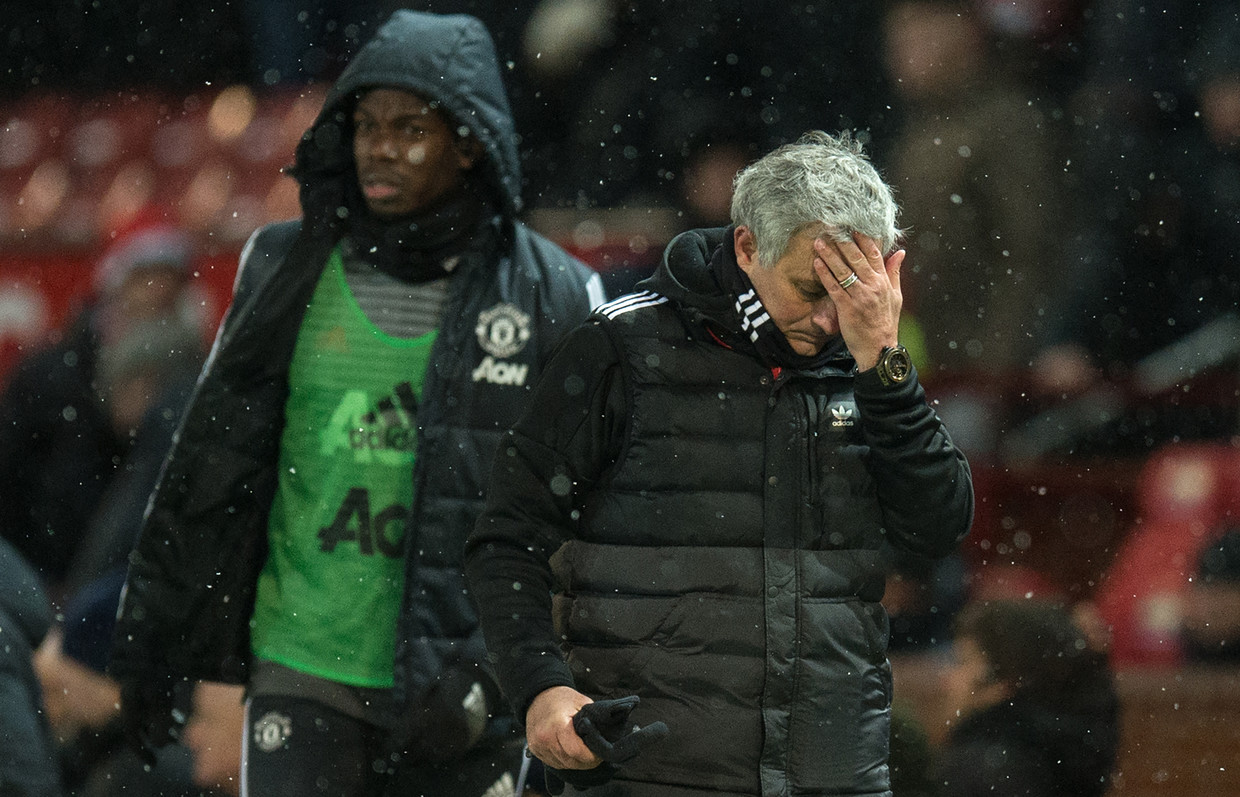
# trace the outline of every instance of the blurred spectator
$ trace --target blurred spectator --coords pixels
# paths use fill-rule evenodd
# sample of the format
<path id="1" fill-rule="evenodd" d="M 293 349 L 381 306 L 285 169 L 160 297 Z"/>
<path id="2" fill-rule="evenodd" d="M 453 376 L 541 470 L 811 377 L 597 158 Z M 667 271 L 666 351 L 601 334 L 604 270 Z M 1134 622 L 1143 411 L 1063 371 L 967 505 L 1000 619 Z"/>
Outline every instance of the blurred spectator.
<path id="1" fill-rule="evenodd" d="M 948 693 L 957 717 L 934 766 L 934 783 L 944 797 L 966 797 L 1000 795 L 1099 797 L 1106 792 L 1118 745 L 1118 699 L 1104 653 L 1093 648 L 1061 604 L 1029 600 L 1003 600 L 969 604 L 958 616 L 954 641 L 955 664 L 948 676 Z"/>
<path id="2" fill-rule="evenodd" d="M 58 586 L 68 598 L 62 629 L 54 629 L 39 648 L 37 662 L 48 705 L 48 716 L 56 733 L 64 785 L 74 794 L 102 794 L 121 781 L 136 793 L 170 793 L 168 779 L 186 788 L 186 752 L 170 753 L 158 777 L 147 775 L 137 758 L 121 750 L 118 717 L 119 692 L 114 682 L 104 675 L 128 552 L 132 549 L 148 498 L 183 406 L 202 361 L 202 333 L 182 306 L 188 250 L 178 232 L 150 228 L 122 241 L 100 264 L 96 277 L 99 295 L 116 297 L 94 316 L 100 335 L 91 387 L 114 438 L 122 443 L 123 458 L 106 481 L 75 552 L 61 551 L 57 564 L 65 568 Z"/>
<path id="3" fill-rule="evenodd" d="M 129 447 L 139 400 L 153 389 L 144 371 L 133 371 L 133 331 L 139 325 L 157 325 L 157 338 L 144 342 L 147 363 L 180 356 L 186 329 L 200 335 L 189 276 L 194 253 L 190 241 L 176 229 L 163 226 L 142 227 L 118 238 L 101 259 L 95 273 L 94 296 L 58 341 L 26 357 L 16 365 L 0 401 L 0 535 L 14 544 L 39 571 L 55 595 L 102 496 Z"/>
<path id="4" fill-rule="evenodd" d="M 1033 599 L 1055 601 L 1062 599 L 1062 594 L 1048 578 L 1046 574 L 1028 565 L 1011 562 L 974 562 L 968 577 L 968 599 L 971 603 L 1006 600 Z"/>
<path id="5" fill-rule="evenodd" d="M 882 602 L 890 617 L 890 651 L 894 654 L 927 651 L 950 642 L 950 628 L 954 617 L 964 602 L 967 579 L 964 560 L 957 553 L 938 560 L 906 553 L 894 555 Z"/>
<path id="6" fill-rule="evenodd" d="M 1167 231 L 1159 269 L 1161 301 L 1154 300 L 1160 311 L 1154 318 L 1176 340 L 1227 313 L 1236 313 L 1240 305 L 1240 2 L 1222 2 L 1200 21 L 1200 37 L 1188 54 L 1187 78 L 1194 118 L 1171 133 L 1165 153 L 1167 173 L 1163 178 L 1162 213 L 1158 223 Z M 1234 359 L 1240 352 L 1240 339 L 1232 335 L 1229 349 L 1221 353 Z"/>
<path id="7" fill-rule="evenodd" d="M 57 741 L 57 752 L 65 786 L 69 792 L 76 793 L 95 769 L 120 750 L 121 737 L 115 719 L 118 715 L 119 687 L 103 673 L 110 643 L 105 630 L 111 627 L 124 570 L 118 569 L 116 574 L 71 597 L 64 613 L 64 624 L 51 630 L 37 651 L 35 664 L 45 697 L 48 718 Z"/>
<path id="8" fill-rule="evenodd" d="M 918 365 L 929 376 L 955 372 L 1004 375 L 1026 367 L 1048 314 L 1054 312 L 1058 233 L 1063 223 L 1051 126 L 1032 99 L 1036 91 L 995 54 L 995 42 L 969 0 L 901 0 L 886 5 L 884 55 L 900 106 L 902 122 L 888 168 L 898 192 L 908 230 L 905 291 L 908 310 L 924 332 L 927 362 Z"/>
<path id="9" fill-rule="evenodd" d="M 68 599 L 62 626 L 49 633 L 35 655 L 35 665 L 47 701 L 47 715 L 55 735 L 62 778 L 67 794 L 77 797 L 107 797 L 121 793 L 131 797 L 195 797 L 206 793 L 194 785 L 193 773 L 197 765 L 187 747 L 171 746 L 160 751 L 151 767 L 124 745 L 119 712 L 119 685 L 105 673 L 125 570 L 120 566 Z M 190 713 L 189 691 L 181 695 L 181 710 Z M 236 746 L 239 750 L 241 729 L 237 726 Z"/>
<path id="10" fill-rule="evenodd" d="M 137 538 L 145 509 L 205 356 L 197 330 L 181 324 L 150 321 L 136 325 L 120 341 L 101 355 L 97 384 L 117 434 L 130 442 L 126 453 L 104 490 L 64 575 L 64 590 L 71 594 L 118 566 L 124 566 Z"/>
<path id="11" fill-rule="evenodd" d="M 1235 143 L 1218 123 L 1234 100 L 1240 27 L 1235 0 L 1215 3 L 1146 2 L 1142 0 L 1098 0 L 1093 6 L 1085 45 L 1089 54 L 1085 80 L 1072 98 L 1073 146 L 1069 176 L 1072 181 L 1068 254 L 1057 283 L 1071 303 L 1033 374 L 1049 392 L 1079 391 L 1101 376 L 1122 380 L 1139 359 L 1185 336 L 1238 302 L 1237 242 L 1240 199 Z"/>
<path id="12" fill-rule="evenodd" d="M 111 477 L 86 525 L 86 531 L 61 584 L 67 598 L 62 627 L 53 630 L 40 647 L 35 660 L 46 698 L 48 717 L 56 734 L 63 783 L 72 795 L 116 794 L 121 788 L 132 795 L 189 793 L 187 751 L 171 752 L 162 757 L 154 773 L 122 746 L 119 719 L 119 688 L 104 674 L 110 651 L 112 630 L 126 570 L 124 562 L 136 539 L 145 506 L 203 355 L 200 330 L 175 317 L 136 321 L 126 325 L 115 342 L 99 350 L 94 386 L 116 438 L 129 442 L 125 456 Z M 105 268 L 101 273 L 104 281 L 121 278 Z M 156 278 L 144 290 L 155 291 Z"/>
<path id="13" fill-rule="evenodd" d="M 972 0 L 979 16 L 985 23 L 1002 60 L 1025 77 L 1038 96 L 1037 103 L 1061 117 L 1064 99 L 1079 83 L 1086 53 L 1079 45 L 1085 19 L 1094 0 Z"/>
<path id="14" fill-rule="evenodd" d="M 704 6 L 641 0 L 542 0 L 526 27 L 524 61 L 545 113 L 556 124 L 530 158 L 535 185 L 546 184 L 548 189 L 530 202 L 544 206 L 665 204 L 686 211 L 689 226 L 727 223 L 731 181 L 740 167 L 777 144 L 787 143 L 809 129 L 861 129 L 860 139 L 869 143 L 869 129 L 886 124 L 886 97 L 877 44 L 879 4 L 838 2 L 808 4 L 725 0 Z"/>
<path id="15" fill-rule="evenodd" d="M 52 737 L 44 708 L 40 685 L 33 668 L 33 651 L 47 633 L 52 621 L 52 610 L 42 589 L 38 575 L 12 546 L 0 539 L 0 710 L 0 794 L 27 797 L 58 797 L 61 793 Z"/>
<path id="16" fill-rule="evenodd" d="M 1204 550 L 1191 585 L 1184 594 L 1182 613 L 1182 636 L 1188 660 L 1201 662 L 1234 664 L 1240 661 L 1240 528 L 1230 528 Z"/>

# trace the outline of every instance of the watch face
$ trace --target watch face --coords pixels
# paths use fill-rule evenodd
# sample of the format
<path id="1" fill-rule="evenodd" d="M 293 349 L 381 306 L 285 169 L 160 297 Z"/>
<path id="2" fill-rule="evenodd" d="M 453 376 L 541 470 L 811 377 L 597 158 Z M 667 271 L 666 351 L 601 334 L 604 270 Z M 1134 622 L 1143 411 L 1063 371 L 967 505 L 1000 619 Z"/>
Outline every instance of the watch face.
<path id="1" fill-rule="evenodd" d="M 890 354 L 888 360 L 888 369 L 891 377 L 894 381 L 899 382 L 903 381 L 910 375 L 910 358 L 905 349 L 901 348 L 896 348 Z"/>
<path id="2" fill-rule="evenodd" d="M 911 361 L 907 351 L 903 346 L 897 346 L 886 351 L 880 361 L 879 368 L 880 375 L 889 384 L 895 384 L 905 381 L 911 373 Z"/>

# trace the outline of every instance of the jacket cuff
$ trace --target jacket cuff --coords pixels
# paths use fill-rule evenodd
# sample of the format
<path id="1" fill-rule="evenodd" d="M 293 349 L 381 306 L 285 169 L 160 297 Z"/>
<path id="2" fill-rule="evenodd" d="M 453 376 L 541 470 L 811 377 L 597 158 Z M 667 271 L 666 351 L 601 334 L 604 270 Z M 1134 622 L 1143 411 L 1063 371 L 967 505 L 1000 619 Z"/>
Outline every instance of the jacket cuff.
<path id="1" fill-rule="evenodd" d="M 566 686 L 576 689 L 576 684 L 565 662 L 560 661 L 550 666 L 545 666 L 520 681 L 522 688 L 520 692 L 513 692 L 511 702 L 515 720 L 518 726 L 524 730 L 526 715 L 534 699 L 545 690 L 559 686 Z"/>
<path id="2" fill-rule="evenodd" d="M 879 376 L 876 366 L 864 371 L 857 372 L 854 378 L 854 395 L 858 400 L 880 402 L 896 407 L 912 404 L 922 399 L 918 373 L 915 366 L 910 366 L 910 373 L 908 378 L 899 384 L 885 385 Z"/>

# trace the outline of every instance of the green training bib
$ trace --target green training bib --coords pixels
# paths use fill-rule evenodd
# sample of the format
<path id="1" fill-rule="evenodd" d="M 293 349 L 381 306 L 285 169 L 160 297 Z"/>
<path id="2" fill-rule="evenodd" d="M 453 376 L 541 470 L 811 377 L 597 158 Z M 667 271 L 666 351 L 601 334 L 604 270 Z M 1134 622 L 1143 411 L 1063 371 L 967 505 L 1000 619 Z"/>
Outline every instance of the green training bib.
<path id="1" fill-rule="evenodd" d="M 393 682 L 394 635 L 403 590 L 405 529 L 412 501 L 412 473 L 417 441 L 417 409 L 436 331 L 411 340 L 387 336 L 365 317 L 346 283 L 338 249 L 331 255 L 301 326 L 289 372 L 290 389 L 281 444 L 279 484 L 268 523 L 269 556 L 259 578 L 252 627 L 253 654 L 303 672 L 355 686 L 390 687 Z"/>

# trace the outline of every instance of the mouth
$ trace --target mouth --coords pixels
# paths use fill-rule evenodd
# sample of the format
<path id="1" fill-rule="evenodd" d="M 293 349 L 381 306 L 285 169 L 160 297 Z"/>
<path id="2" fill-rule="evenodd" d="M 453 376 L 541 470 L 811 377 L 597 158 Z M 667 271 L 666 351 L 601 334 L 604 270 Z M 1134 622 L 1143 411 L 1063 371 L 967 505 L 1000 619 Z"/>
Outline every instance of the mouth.
<path id="1" fill-rule="evenodd" d="M 785 337 L 791 347 L 800 354 L 815 354 L 823 349 L 827 343 L 827 337 L 815 335 L 808 333 L 794 331 L 785 333 Z"/>
<path id="2" fill-rule="evenodd" d="M 795 331 L 790 331 L 785 333 L 785 337 L 791 341 L 795 340 L 818 346 L 825 345 L 827 336 L 807 332 Z"/>
<path id="3" fill-rule="evenodd" d="M 359 182 L 365 199 L 376 201 L 382 201 L 390 199 L 396 196 L 401 191 L 395 182 L 378 176 L 366 176 Z"/>

